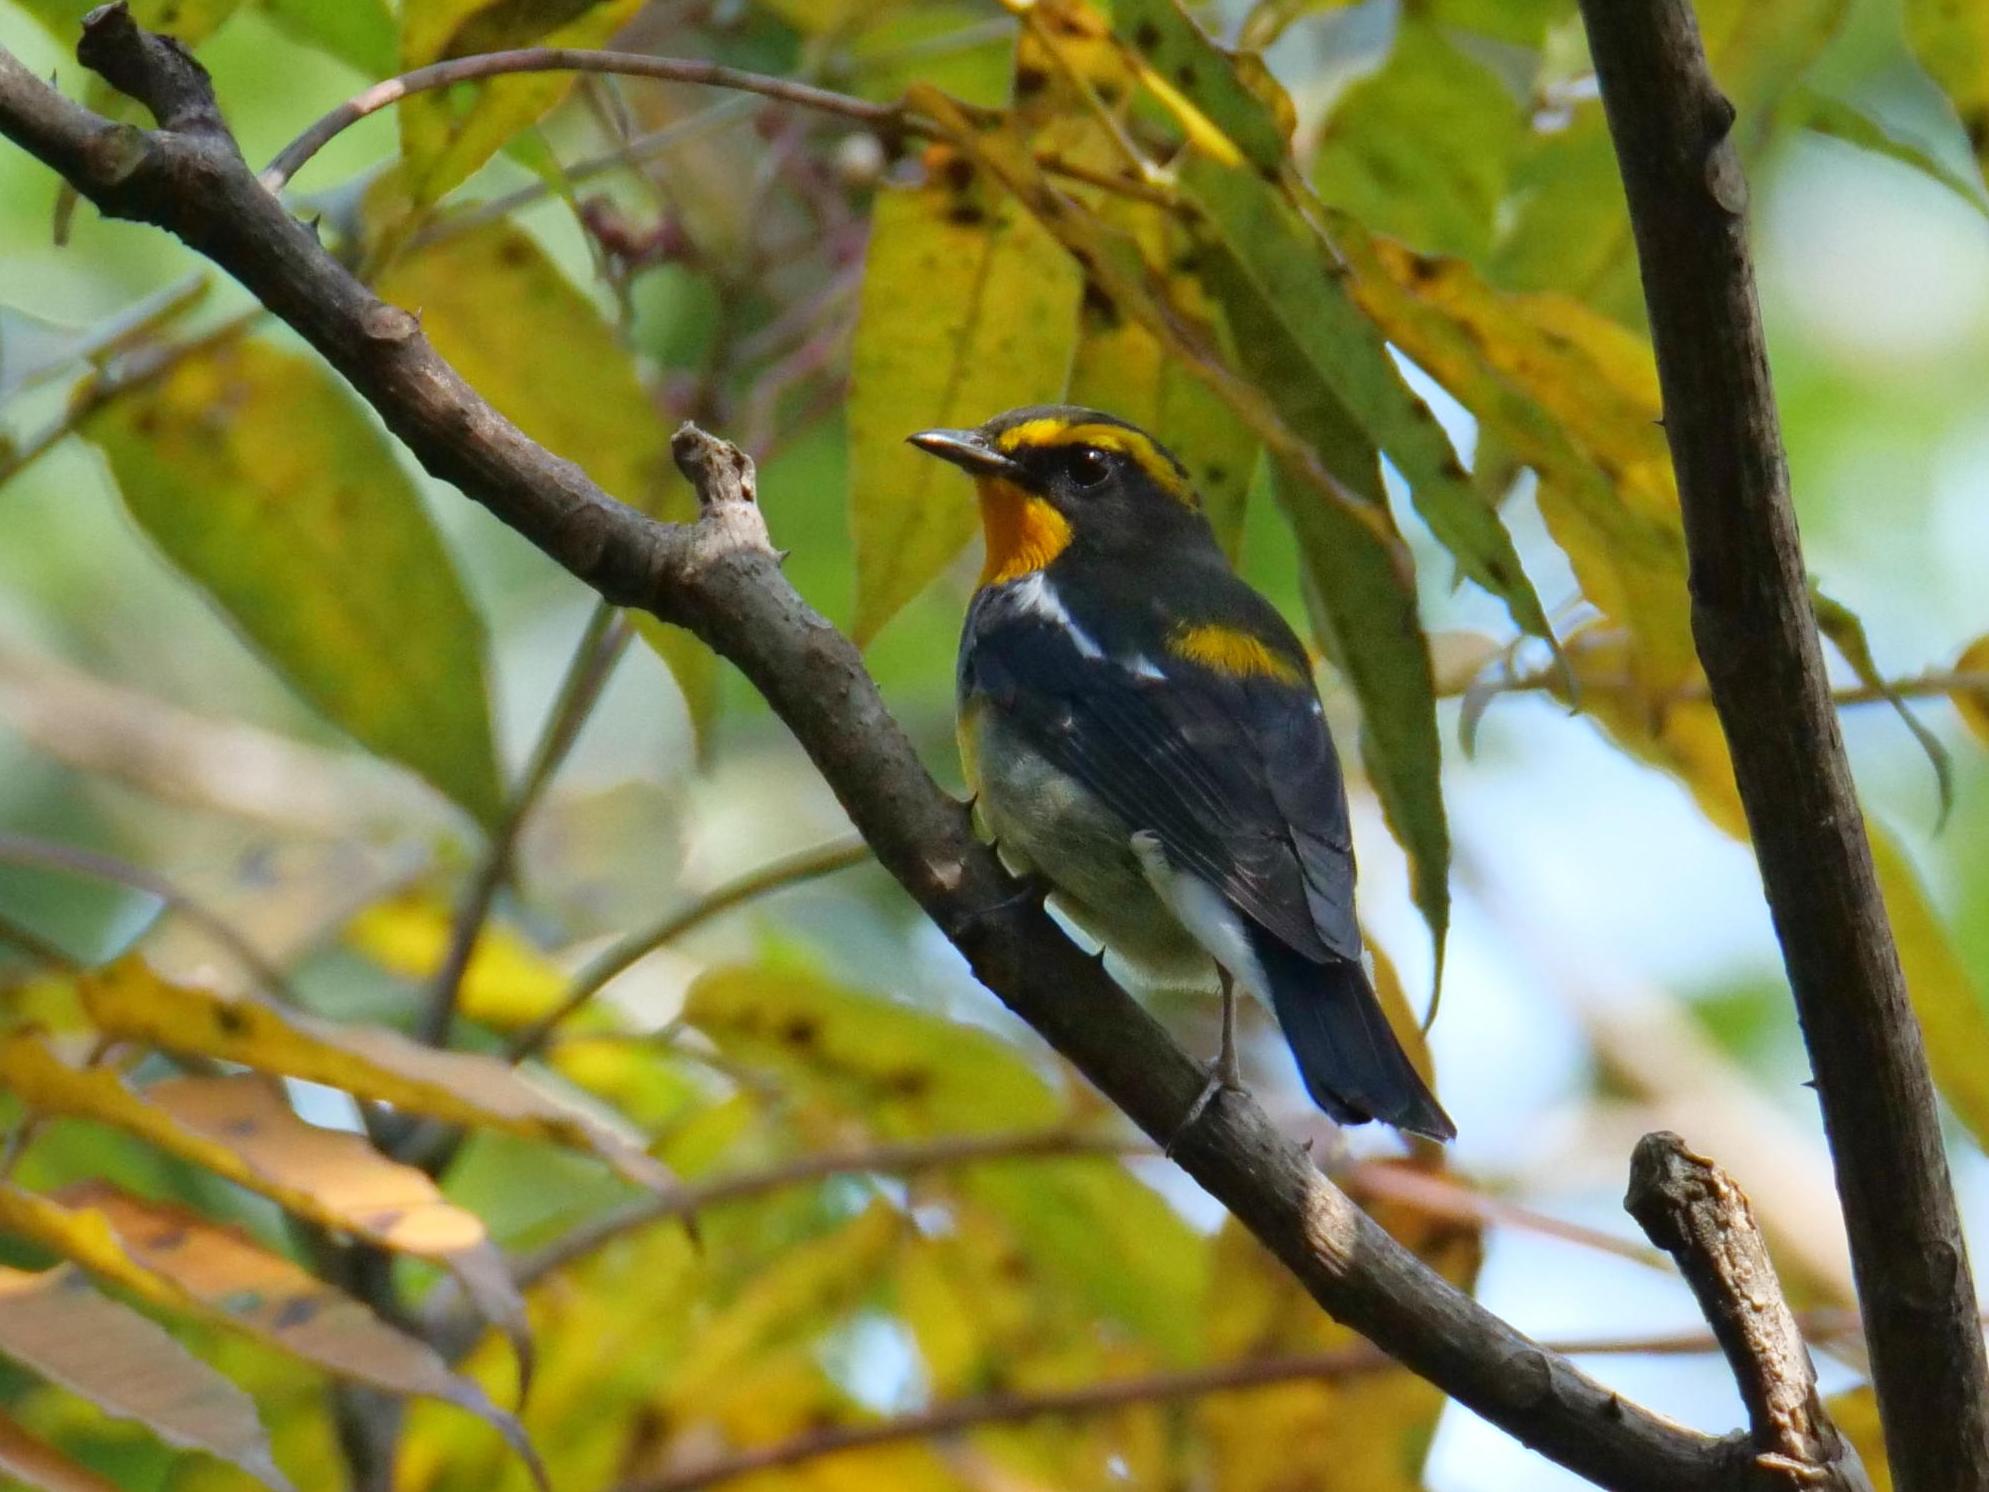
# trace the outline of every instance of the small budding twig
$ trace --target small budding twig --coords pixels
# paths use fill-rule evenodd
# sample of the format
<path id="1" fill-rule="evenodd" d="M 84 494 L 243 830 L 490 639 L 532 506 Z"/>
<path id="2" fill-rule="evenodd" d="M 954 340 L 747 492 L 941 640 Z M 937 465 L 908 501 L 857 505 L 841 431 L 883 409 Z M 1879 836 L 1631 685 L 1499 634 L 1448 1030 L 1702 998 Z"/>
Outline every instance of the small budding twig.
<path id="1" fill-rule="evenodd" d="M 1823 1407 L 1811 1359 L 1745 1195 L 1720 1167 L 1689 1150 L 1678 1135 L 1662 1131 L 1646 1135 L 1634 1150 L 1625 1206 L 1655 1244 L 1671 1254 L 1695 1295 L 1731 1367 L 1748 1413 L 1757 1467 L 1784 1474 L 1789 1486 L 1836 1492 L 1871 1492 L 1872 1484 L 1854 1449 L 1842 1438 Z"/>

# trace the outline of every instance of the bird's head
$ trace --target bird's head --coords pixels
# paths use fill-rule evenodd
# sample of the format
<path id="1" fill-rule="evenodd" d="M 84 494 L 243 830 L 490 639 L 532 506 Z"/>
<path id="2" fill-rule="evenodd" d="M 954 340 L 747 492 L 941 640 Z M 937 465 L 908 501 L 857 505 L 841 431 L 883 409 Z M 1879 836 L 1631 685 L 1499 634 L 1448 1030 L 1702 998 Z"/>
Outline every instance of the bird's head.
<path id="1" fill-rule="evenodd" d="M 1155 439 L 1128 423 L 1098 411 L 1075 406 L 1030 406 L 1007 412 L 974 429 L 932 429 L 908 437 L 912 444 L 965 470 L 974 477 L 988 546 L 982 584 L 995 584 L 1040 570 L 1074 547 L 1100 552 L 1139 552 L 1186 539 L 1214 544 L 1195 490 L 1183 464 Z"/>

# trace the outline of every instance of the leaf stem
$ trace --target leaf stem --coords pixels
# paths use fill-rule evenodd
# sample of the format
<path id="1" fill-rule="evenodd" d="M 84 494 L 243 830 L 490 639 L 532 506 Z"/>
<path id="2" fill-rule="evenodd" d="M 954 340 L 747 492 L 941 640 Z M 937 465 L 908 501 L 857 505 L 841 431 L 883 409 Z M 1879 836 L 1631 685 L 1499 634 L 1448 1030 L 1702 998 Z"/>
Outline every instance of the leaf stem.
<path id="1" fill-rule="evenodd" d="M 507 1056 L 515 1064 L 540 1052 L 558 1027 L 622 972 L 651 953 L 727 911 L 753 899 L 863 863 L 873 855 L 867 844 L 859 836 L 849 836 L 782 858 L 723 885 L 643 929 L 630 933 L 599 955 L 577 977 L 560 1004 L 515 1039 Z"/>

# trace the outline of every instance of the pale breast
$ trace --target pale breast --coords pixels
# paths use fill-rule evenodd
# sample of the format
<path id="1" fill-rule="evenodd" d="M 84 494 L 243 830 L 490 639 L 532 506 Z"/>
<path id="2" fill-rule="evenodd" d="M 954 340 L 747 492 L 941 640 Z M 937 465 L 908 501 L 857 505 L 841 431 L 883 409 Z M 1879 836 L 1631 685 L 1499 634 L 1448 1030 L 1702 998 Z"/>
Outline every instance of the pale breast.
<path id="1" fill-rule="evenodd" d="M 961 712 L 961 750 L 976 797 L 976 813 L 1012 869 L 1040 871 L 1056 889 L 1056 904 L 1073 920 L 1156 981 L 1198 983 L 1209 976 L 1210 964 L 1198 943 L 1154 890 L 1131 845 L 1136 829 L 1075 778 L 1053 764 L 1010 728 L 984 699 L 976 699 Z"/>

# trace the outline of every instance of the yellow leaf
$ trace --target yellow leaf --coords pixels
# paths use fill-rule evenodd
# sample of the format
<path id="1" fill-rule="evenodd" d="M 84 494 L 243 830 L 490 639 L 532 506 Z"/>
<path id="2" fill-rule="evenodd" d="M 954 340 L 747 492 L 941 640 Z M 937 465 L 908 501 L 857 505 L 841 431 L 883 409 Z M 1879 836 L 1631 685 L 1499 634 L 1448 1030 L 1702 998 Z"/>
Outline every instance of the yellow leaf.
<path id="1" fill-rule="evenodd" d="M 736 965 L 708 971 L 694 983 L 685 1000 L 684 1019 L 710 1037 L 728 1055 L 793 1077 L 806 1087 L 831 1095 L 848 1112 L 862 1115 L 877 1132 L 892 1137 L 977 1132 L 1055 1122 L 1064 1109 L 1060 1100 L 1014 1049 L 994 1034 L 796 971 Z"/>
<path id="2" fill-rule="evenodd" d="M 108 403 L 84 423 L 84 432 L 105 452 L 127 510 L 179 570 L 200 586 L 300 694 L 367 748 L 407 765 L 486 824 L 495 820 L 501 799 L 488 717 L 483 624 L 460 584 L 451 558 L 387 438 L 333 372 L 315 358 L 254 340 L 234 339 L 177 359 L 165 375 Z"/>
<path id="3" fill-rule="evenodd" d="M 662 1391 L 665 1399 L 677 1413 L 694 1412 L 726 1387 L 760 1383 L 753 1364 L 777 1344 L 812 1341 L 868 1294 L 909 1227 L 904 1215 L 878 1201 L 842 1227 L 786 1250 L 755 1275 L 748 1287 L 704 1325 L 681 1366 Z"/>
<path id="4" fill-rule="evenodd" d="M 906 445 L 906 436 L 922 428 L 974 426 L 1013 406 L 1054 401 L 1061 392 L 1074 335 L 1080 281 L 1075 267 L 1031 217 L 1006 194 L 985 189 L 969 161 L 934 146 L 924 186 L 880 190 L 875 202 L 851 366 L 848 408 L 851 519 L 857 558 L 855 636 L 865 643 L 962 551 L 977 528 L 972 489 L 959 473 Z"/>
<path id="5" fill-rule="evenodd" d="M 475 86 L 467 104 L 448 89 L 411 95 L 399 105 L 405 188 L 418 208 L 433 202 L 469 176 L 510 139 L 559 103 L 574 84 L 574 74 L 554 73 L 500 78 Z M 584 48 L 603 46 L 638 9 L 641 0 L 544 0 L 524 5 L 502 0 L 409 0 L 400 7 L 400 53 L 404 70 L 449 58 L 532 45 Z"/>
<path id="6" fill-rule="evenodd" d="M 1213 1483 L 1228 1492 L 1279 1492 L 1292 1486 L 1292 1467 L 1315 1468 L 1324 1479 L 1316 1485 L 1356 1492 L 1419 1492 L 1423 1460 L 1443 1403 L 1442 1393 L 1407 1372 L 1393 1369 L 1341 1379 L 1303 1381 L 1210 1397 L 1196 1411 L 1208 1441 Z M 1338 1349 L 1357 1345 L 1361 1339 L 1323 1314 L 1284 1268 L 1231 1219 L 1217 1237 L 1206 1316 L 1209 1357 L 1217 1361 Z M 1468 1290 L 1480 1264 L 1482 1245 L 1477 1226 L 1431 1216 L 1384 1200 L 1370 1209 L 1379 1223 L 1451 1283 Z"/>
<path id="7" fill-rule="evenodd" d="M 1950 697 L 1965 724 L 1982 741 L 1989 742 L 1989 687 L 1953 691 Z M 1955 673 L 1989 676 L 1989 635 L 1970 644 L 1955 662 Z"/>
<path id="8" fill-rule="evenodd" d="M 612 496 L 653 516 L 679 521 L 692 516 L 692 498 L 670 455 L 669 434 L 630 354 L 589 296 L 571 282 L 533 236 L 507 221 L 444 237 L 395 260 L 377 288 L 384 297 L 418 314 L 429 340 L 497 409 L 547 449 L 577 462 Z M 695 728 L 702 731 L 715 711 L 716 656 L 690 634 L 638 615 L 636 629 L 665 662 L 679 685 Z M 505 314 L 489 313 L 499 303 Z"/>
<path id="9" fill-rule="evenodd" d="M 1857 1453 L 1870 1477 L 1873 1492 L 1892 1492 L 1893 1485 L 1873 1388 L 1868 1384 L 1831 1396 L 1825 1403 L 1825 1408 L 1840 1431 Z"/>
<path id="10" fill-rule="evenodd" d="M 227 1461 L 278 1492 L 288 1492 L 290 1484 L 271 1459 L 268 1440 L 251 1401 L 236 1386 L 191 1355 L 154 1323 L 96 1292 L 81 1273 L 66 1265 L 37 1274 L 0 1268 L 0 1353 L 113 1415 L 138 1422 L 163 1441 L 178 1448 L 200 1450 Z"/>
<path id="11" fill-rule="evenodd" d="M 545 1015 L 559 1003 L 570 981 L 570 976 L 503 924 L 487 923 L 479 936 L 460 984 L 459 1010 L 468 1019 L 506 1031 L 524 1028 Z M 432 896 L 413 893 L 370 905 L 345 926 L 344 941 L 388 971 L 412 980 L 429 979 L 440 966 L 451 938 L 453 910 Z"/>
<path id="12" fill-rule="evenodd" d="M 245 1332 L 341 1377 L 399 1394 L 434 1396 L 484 1418 L 529 1459 L 530 1452 L 514 1419 L 494 1407 L 478 1387 L 453 1373 L 429 1345 L 382 1321 L 364 1306 L 244 1234 L 175 1204 L 141 1199 L 100 1180 L 73 1183 L 51 1198 L 0 1185 L 0 1224 L 160 1306 Z"/>
<path id="13" fill-rule="evenodd" d="M 452 1269 L 477 1307 L 526 1354 L 522 1305 L 503 1260 L 476 1215 L 447 1203 L 425 1173 L 382 1157 L 357 1135 L 315 1128 L 295 1116 L 275 1084 L 257 1076 L 174 1079 L 135 1091 L 110 1069 L 71 1067 L 35 1033 L 23 1031 L 0 1037 L 0 1080 L 31 1110 L 105 1122 L 268 1197 L 299 1216 L 398 1252 L 429 1258 Z"/>
<path id="14" fill-rule="evenodd" d="M 1262 443 L 1212 389 L 1172 355 L 1150 329 L 1123 311 L 1103 290 L 1087 290 L 1069 385 L 1069 401 L 1105 410 L 1157 434 L 1187 466 L 1220 543 L 1233 562 L 1239 558 L 1247 496 Z M 1165 283 L 1176 309 L 1204 324 L 1211 341 L 1226 342 L 1229 330 L 1198 276 L 1182 266 L 1193 266 L 1199 243 L 1174 216 L 1147 205 L 1116 198 L 1100 207 L 1103 220 L 1122 224 L 1142 245 L 1150 261 L 1170 266 Z"/>
<path id="15" fill-rule="evenodd" d="M 47 1444 L 30 1435 L 9 1417 L 0 1413 L 0 1474 L 41 1492 L 119 1492 L 115 1486 Z"/>
<path id="16" fill-rule="evenodd" d="M 532 1084 L 514 1067 L 493 1056 L 431 1049 L 384 1027 L 343 1027 L 246 996 L 236 997 L 159 978 L 136 954 L 85 977 L 80 987 L 85 1008 L 102 1032 L 173 1050 L 215 1057 L 261 1070 L 314 1081 L 449 1123 L 493 1128 L 590 1152 L 639 1185 L 657 1189 L 670 1184 L 669 1171 L 636 1146 L 604 1130 Z"/>

